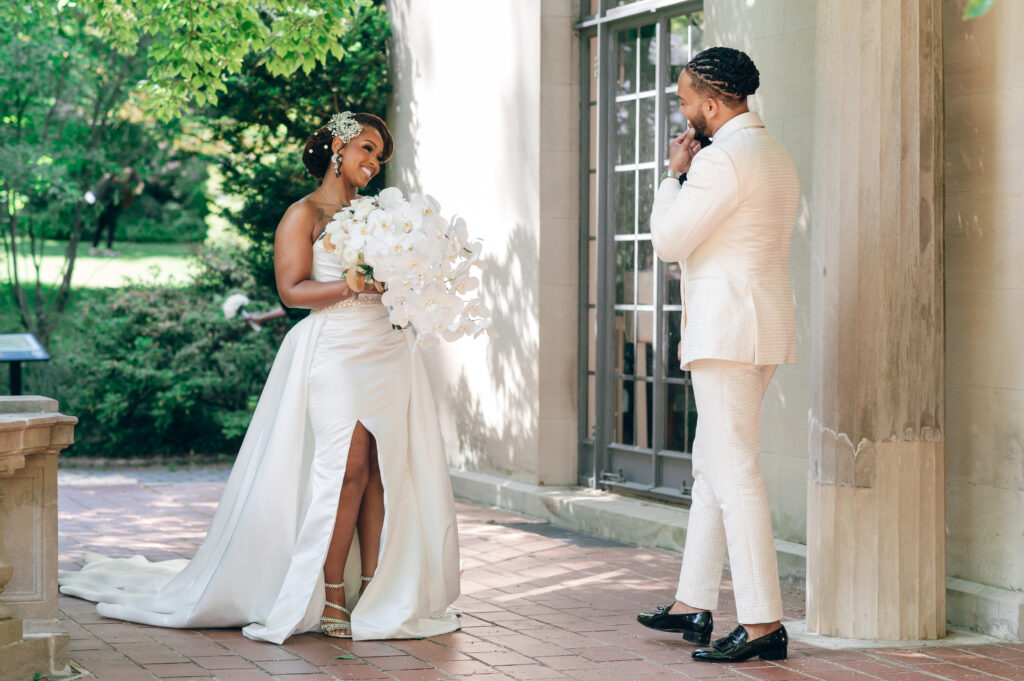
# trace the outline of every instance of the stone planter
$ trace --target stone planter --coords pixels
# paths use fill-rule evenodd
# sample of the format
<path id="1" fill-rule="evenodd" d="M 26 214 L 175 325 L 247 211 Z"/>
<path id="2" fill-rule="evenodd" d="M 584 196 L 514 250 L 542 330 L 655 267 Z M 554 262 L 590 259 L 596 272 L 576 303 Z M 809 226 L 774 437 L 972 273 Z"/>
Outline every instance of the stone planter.
<path id="1" fill-rule="evenodd" d="M 57 550 L 57 454 L 72 443 L 76 418 L 60 414 L 56 400 L 35 396 L 0 396 L 0 681 L 30 679 L 37 673 L 47 677 L 68 673 L 69 652 L 68 635 L 61 630 L 58 619 Z"/>

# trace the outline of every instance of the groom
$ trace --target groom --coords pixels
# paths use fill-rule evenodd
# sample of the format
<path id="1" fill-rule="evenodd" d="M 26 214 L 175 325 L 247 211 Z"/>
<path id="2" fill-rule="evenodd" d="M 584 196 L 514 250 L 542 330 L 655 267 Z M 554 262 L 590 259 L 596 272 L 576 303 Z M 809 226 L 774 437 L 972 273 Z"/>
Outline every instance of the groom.
<path id="1" fill-rule="evenodd" d="M 739 625 L 730 635 L 692 653 L 694 659 L 711 662 L 737 662 L 757 656 L 763 659 L 785 659 L 789 640 L 780 620 L 783 615 L 769 505 L 759 463 L 761 402 L 777 365 L 795 362 L 794 301 L 788 274 L 788 252 L 799 196 L 798 178 L 787 152 L 766 130 L 758 114 L 748 110 L 747 99 L 759 87 L 759 73 L 749 57 L 738 50 L 716 46 L 700 53 L 690 61 L 678 79 L 679 108 L 691 127 L 670 144 L 669 169 L 657 192 L 650 220 L 654 249 L 663 260 L 683 262 L 682 368 L 690 371 L 699 417 L 692 459 L 695 482 L 679 585 L 674 603 L 637 616 L 640 623 L 659 631 L 682 632 L 684 639 L 702 645 L 710 642 L 725 552 L 729 552 Z M 714 143 L 704 149 L 698 140 L 710 137 Z"/>

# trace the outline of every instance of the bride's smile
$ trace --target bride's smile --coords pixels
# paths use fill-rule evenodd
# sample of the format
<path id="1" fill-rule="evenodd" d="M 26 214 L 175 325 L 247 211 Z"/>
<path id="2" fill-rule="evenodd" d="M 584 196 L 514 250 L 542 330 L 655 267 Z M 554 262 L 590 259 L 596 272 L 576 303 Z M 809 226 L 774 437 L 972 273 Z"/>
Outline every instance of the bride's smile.
<path id="1" fill-rule="evenodd" d="M 342 179 L 354 188 L 363 188 L 379 173 L 384 142 L 379 132 L 374 128 L 367 126 L 359 135 L 343 145 L 337 137 L 333 143 L 341 158 L 341 173 L 338 179 Z"/>

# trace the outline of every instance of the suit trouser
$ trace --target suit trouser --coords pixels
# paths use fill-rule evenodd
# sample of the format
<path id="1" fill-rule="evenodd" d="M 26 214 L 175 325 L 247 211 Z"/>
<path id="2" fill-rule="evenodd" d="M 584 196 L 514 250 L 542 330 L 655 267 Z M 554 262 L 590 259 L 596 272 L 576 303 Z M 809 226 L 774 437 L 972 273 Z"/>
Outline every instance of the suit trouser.
<path id="1" fill-rule="evenodd" d="M 698 418 L 693 454 L 694 486 L 677 599 L 691 607 L 716 610 L 726 548 L 729 554 L 738 620 L 746 625 L 780 620 L 783 616 L 776 555 L 766 488 L 759 464 L 761 435 L 761 402 L 776 368 L 718 360 L 697 360 L 690 365 Z"/>

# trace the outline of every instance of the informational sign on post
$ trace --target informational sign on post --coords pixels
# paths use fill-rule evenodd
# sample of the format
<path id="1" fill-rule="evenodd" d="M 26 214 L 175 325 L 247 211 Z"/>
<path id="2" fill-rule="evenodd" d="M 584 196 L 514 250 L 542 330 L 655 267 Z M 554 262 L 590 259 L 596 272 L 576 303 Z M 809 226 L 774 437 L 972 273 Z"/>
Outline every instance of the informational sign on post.
<path id="1" fill-rule="evenodd" d="M 21 334 L 0 334 L 0 362 L 10 362 L 10 377 L 11 395 L 21 395 L 21 361 L 46 361 L 51 358 L 33 334 L 23 333 Z"/>

